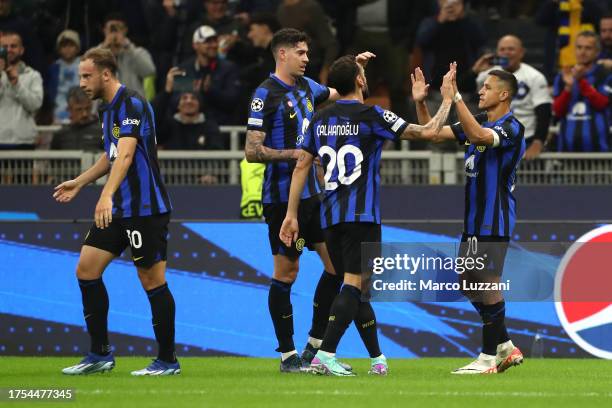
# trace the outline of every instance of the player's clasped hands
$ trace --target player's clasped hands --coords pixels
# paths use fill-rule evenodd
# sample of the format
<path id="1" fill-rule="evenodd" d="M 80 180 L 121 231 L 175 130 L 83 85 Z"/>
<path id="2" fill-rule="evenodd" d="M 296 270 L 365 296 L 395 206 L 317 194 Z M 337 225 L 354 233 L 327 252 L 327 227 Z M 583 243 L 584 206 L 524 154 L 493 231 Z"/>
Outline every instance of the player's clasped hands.
<path id="1" fill-rule="evenodd" d="M 280 239 L 287 247 L 291 247 L 293 242 L 294 242 L 298 239 L 299 231 L 299 226 L 297 218 L 287 216 L 284 220 L 281 227 L 279 234 Z"/>

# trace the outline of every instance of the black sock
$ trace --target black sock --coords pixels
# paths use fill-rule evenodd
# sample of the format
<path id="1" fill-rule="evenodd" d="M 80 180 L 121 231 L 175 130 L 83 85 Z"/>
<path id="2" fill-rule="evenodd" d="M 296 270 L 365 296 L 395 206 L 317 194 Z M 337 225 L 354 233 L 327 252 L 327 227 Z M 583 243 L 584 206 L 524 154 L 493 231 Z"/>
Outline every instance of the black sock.
<path id="1" fill-rule="evenodd" d="M 481 315 L 483 323 L 483 329 L 482 338 L 483 344 L 482 353 L 490 355 L 496 355 L 498 345 L 503 324 L 503 313 L 505 309 L 504 302 L 499 302 L 492 305 L 483 305 L 481 308 Z"/>
<path id="2" fill-rule="evenodd" d="M 90 352 L 102 355 L 108 355 L 111 351 L 108 338 L 107 320 L 109 307 L 109 298 L 104 284 L 102 278 L 91 280 L 78 280 L 82 296 L 83 312 L 91 342 Z"/>
<path id="3" fill-rule="evenodd" d="M 175 304 L 173 296 L 168 287 L 167 283 L 156 288 L 146 291 L 151 306 L 153 327 L 158 346 L 158 359 L 167 362 L 172 363 L 176 362 L 175 345 Z"/>
<path id="4" fill-rule="evenodd" d="M 273 323 L 279 346 L 276 351 L 283 353 L 291 351 L 295 349 L 293 338 L 293 312 L 290 297 L 292 284 L 279 281 L 273 278 L 270 285 L 268 301 L 269 310 Z"/>
<path id="5" fill-rule="evenodd" d="M 359 310 L 361 291 L 356 287 L 348 285 L 344 285 L 342 289 L 335 299 L 331 307 L 328 326 L 327 326 L 320 350 L 331 353 L 335 353 L 341 338 L 350 324 L 355 318 Z"/>
<path id="6" fill-rule="evenodd" d="M 310 336 L 317 339 L 322 339 L 329 320 L 329 316 L 332 303 L 339 292 L 342 285 L 342 279 L 325 271 L 323 271 L 315 291 L 313 302 L 313 314 L 311 330 L 309 332 Z"/>
<path id="7" fill-rule="evenodd" d="M 501 313 L 501 320 L 502 320 L 499 337 L 498 341 L 498 345 L 506 342 L 510 340 L 505 323 L 505 303 L 503 300 L 501 303 L 503 307 L 503 309 Z"/>
<path id="8" fill-rule="evenodd" d="M 355 324 L 362 340 L 367 349 L 371 359 L 382 355 L 379 345 L 377 333 L 377 327 L 375 314 L 370 302 L 360 302 L 359 309 L 355 320 Z"/>

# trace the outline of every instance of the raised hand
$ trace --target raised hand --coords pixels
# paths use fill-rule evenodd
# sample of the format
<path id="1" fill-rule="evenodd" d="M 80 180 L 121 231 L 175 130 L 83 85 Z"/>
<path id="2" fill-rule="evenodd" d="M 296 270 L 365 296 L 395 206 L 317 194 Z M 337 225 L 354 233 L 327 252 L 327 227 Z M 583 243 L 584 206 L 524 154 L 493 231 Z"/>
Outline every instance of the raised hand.
<path id="1" fill-rule="evenodd" d="M 430 85 L 425 83 L 425 78 L 421 69 L 417 67 L 414 72 L 411 76 L 412 88 L 412 96 L 415 102 L 421 102 L 425 100 L 428 94 L 428 90 Z"/>
<path id="2" fill-rule="evenodd" d="M 571 68 L 566 67 L 562 69 L 561 73 L 563 81 L 565 85 L 565 89 L 569 91 L 573 85 L 574 81 L 574 77 L 573 72 Z"/>
<path id="3" fill-rule="evenodd" d="M 63 203 L 70 202 L 79 192 L 81 188 L 80 184 L 75 180 L 69 180 L 62 183 L 55 187 L 53 196 L 57 202 Z"/>
<path id="4" fill-rule="evenodd" d="M 444 75 L 442 83 L 440 90 L 441 94 L 444 99 L 452 99 L 456 92 L 456 63 L 452 62 L 454 63 L 449 64 L 449 71 Z"/>
<path id="5" fill-rule="evenodd" d="M 279 237 L 284 244 L 288 247 L 291 247 L 293 242 L 294 242 L 298 239 L 299 231 L 299 225 L 297 219 L 292 217 L 286 217 L 283 222 L 279 233 Z"/>
<path id="6" fill-rule="evenodd" d="M 376 55 L 371 52 L 367 51 L 366 51 L 357 55 L 355 59 L 357 63 L 361 65 L 364 69 L 365 68 L 370 59 L 376 57 Z"/>

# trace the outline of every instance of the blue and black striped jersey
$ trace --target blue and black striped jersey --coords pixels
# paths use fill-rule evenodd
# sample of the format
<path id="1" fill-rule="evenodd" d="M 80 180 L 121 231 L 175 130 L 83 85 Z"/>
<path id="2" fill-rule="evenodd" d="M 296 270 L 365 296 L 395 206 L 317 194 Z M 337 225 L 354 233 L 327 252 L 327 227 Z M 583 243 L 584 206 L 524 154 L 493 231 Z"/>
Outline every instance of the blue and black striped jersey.
<path id="1" fill-rule="evenodd" d="M 301 141 L 314 113 L 315 105 L 328 99 L 330 92 L 328 88 L 306 77 L 297 78 L 295 85 L 291 87 L 272 74 L 255 91 L 251 101 L 247 129 L 265 132 L 264 146 L 277 150 L 296 149 L 296 144 Z M 295 166 L 295 161 L 288 162 L 272 162 L 266 163 L 262 199 L 263 203 L 283 203 L 288 201 L 292 173 Z M 317 182 L 314 165 L 302 196 L 303 200 L 321 192 L 320 188 Z"/>
<path id="2" fill-rule="evenodd" d="M 610 121 L 610 107 L 600 110 L 595 109 L 589 101 L 580 91 L 579 82 L 577 79 L 572 86 L 570 100 L 567 113 L 560 121 L 560 129 L 557 141 L 557 150 L 561 152 L 610 152 L 610 136 L 609 127 L 612 123 Z M 584 79 L 600 93 L 609 97 L 612 96 L 612 76 L 602 65 L 594 64 L 593 68 L 586 72 Z M 565 85 L 560 73 L 554 80 L 553 97 L 559 96 L 563 90 Z"/>
<path id="3" fill-rule="evenodd" d="M 113 197 L 113 217 L 122 218 L 168 213 L 172 208 L 170 200 L 162 180 L 158 163 L 156 145 L 156 136 L 153 111 L 149 103 L 140 95 L 122 85 L 109 105 L 104 103 L 99 110 L 99 118 L 102 126 L 104 147 L 109 160 L 112 164 L 117 156 L 117 145 L 120 137 L 135 137 L 138 141 L 133 160 L 124 179 Z"/>
<path id="4" fill-rule="evenodd" d="M 325 194 L 321 208 L 321 224 L 324 229 L 340 223 L 351 222 L 361 222 L 380 223 L 380 161 L 382 149 L 385 140 L 397 140 L 408 124 L 392 112 L 384 110 L 377 106 L 367 106 L 355 100 L 341 100 L 315 114 L 307 131 L 301 148 L 315 156 L 319 156 L 325 172 Z"/>
<path id="5" fill-rule="evenodd" d="M 475 116 L 476 120 L 485 128 L 489 128 L 496 132 L 499 137 L 499 143 L 498 147 L 486 146 L 477 146 L 469 143 L 460 123 L 452 124 L 451 128 L 455 136 L 460 143 L 467 145 L 465 155 L 465 172 L 466 176 L 465 197 L 464 232 L 471 235 L 509 237 L 512 233 L 516 222 L 516 201 L 513 194 L 517 179 L 516 171 L 525 151 L 524 127 L 510 112 L 494 122 L 487 122 L 487 113 L 482 113 Z"/>

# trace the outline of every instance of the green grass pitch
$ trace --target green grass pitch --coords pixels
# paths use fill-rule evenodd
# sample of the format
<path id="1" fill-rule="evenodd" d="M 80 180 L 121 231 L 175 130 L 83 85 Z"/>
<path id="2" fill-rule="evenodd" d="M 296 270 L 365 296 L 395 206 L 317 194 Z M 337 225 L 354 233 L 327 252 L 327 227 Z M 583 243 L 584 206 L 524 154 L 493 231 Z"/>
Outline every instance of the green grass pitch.
<path id="1" fill-rule="evenodd" d="M 349 360 L 358 376 L 350 378 L 323 377 L 310 374 L 282 374 L 278 372 L 278 361 L 274 359 L 240 358 L 184 358 L 180 359 L 183 374 L 172 377 L 130 377 L 130 371 L 144 367 L 150 360 L 145 358 L 117 357 L 117 367 L 110 373 L 74 377 L 62 375 L 59 369 L 77 362 L 78 358 L 44 358 L 2 357 L 0 361 L 0 388 L 71 388 L 77 391 L 75 401 L 59 403 L 41 402 L 0 402 L 1 406 L 26 407 L 58 406 L 77 407 L 166 407 L 170 408 L 189 407 L 331 407 L 344 408 L 367 407 L 385 408 L 390 407 L 485 407 L 489 408 L 508 407 L 520 408 L 533 407 L 557 408 L 562 407 L 612 407 L 612 362 L 592 359 L 527 359 L 523 366 L 512 368 L 504 374 L 481 376 L 457 376 L 449 374 L 450 370 L 467 363 L 468 359 L 447 358 L 403 359 L 391 359 L 389 377 L 374 377 L 367 375 L 369 360 L 361 359 Z"/>

